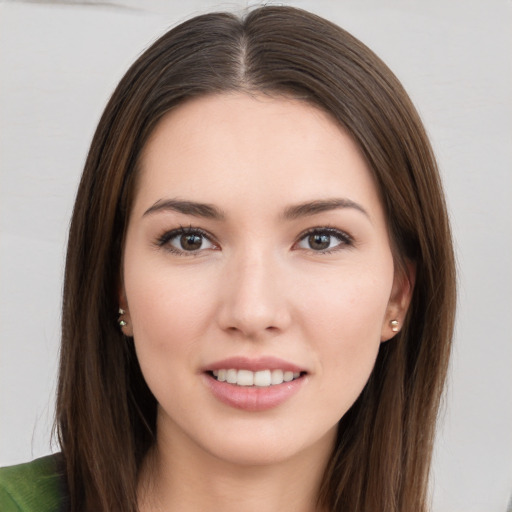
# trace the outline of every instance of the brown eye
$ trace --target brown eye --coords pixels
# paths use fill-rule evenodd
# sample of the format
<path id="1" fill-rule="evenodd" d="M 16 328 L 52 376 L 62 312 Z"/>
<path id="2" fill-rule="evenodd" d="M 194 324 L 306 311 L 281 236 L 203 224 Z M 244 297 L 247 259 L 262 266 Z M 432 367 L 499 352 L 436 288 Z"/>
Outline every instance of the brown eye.
<path id="1" fill-rule="evenodd" d="M 186 251 L 195 251 L 201 249 L 203 241 L 203 236 L 196 234 L 182 234 L 179 239 L 180 248 Z"/>
<path id="2" fill-rule="evenodd" d="M 298 248 L 321 253 L 326 253 L 340 249 L 344 247 L 352 245 L 352 238 L 344 232 L 331 228 L 320 228 L 312 230 L 301 237 L 297 244 Z"/>
<path id="3" fill-rule="evenodd" d="M 201 230 L 194 228 L 181 228 L 165 233 L 158 239 L 158 246 L 166 248 L 172 252 L 178 254 L 189 254 L 198 253 L 204 250 L 214 249 L 216 246 L 210 239 L 208 235 Z"/>
<path id="4" fill-rule="evenodd" d="M 321 251 L 329 248 L 331 243 L 331 236 L 326 234 L 312 234 L 308 236 L 308 244 L 310 249 Z"/>

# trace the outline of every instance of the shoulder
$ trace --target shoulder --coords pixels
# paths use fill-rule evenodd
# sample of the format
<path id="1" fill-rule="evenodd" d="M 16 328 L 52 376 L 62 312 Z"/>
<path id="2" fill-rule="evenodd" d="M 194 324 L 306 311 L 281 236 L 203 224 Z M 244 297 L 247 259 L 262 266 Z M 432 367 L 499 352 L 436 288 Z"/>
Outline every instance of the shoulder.
<path id="1" fill-rule="evenodd" d="M 64 493 L 64 481 L 60 455 L 49 455 L 24 464 L 0 468 L 0 512 L 55 512 L 63 510 Z"/>

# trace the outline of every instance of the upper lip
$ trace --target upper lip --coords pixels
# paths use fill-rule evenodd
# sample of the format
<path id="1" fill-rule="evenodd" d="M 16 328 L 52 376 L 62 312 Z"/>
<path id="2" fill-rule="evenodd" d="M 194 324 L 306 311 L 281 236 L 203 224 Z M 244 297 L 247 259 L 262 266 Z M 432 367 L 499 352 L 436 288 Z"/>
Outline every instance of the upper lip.
<path id="1" fill-rule="evenodd" d="M 302 373 L 307 371 L 305 369 L 295 364 L 285 360 L 271 356 L 266 356 L 255 358 L 240 357 L 232 357 L 217 361 L 204 367 L 203 371 L 208 372 L 223 369 L 236 369 L 249 370 L 254 372 L 264 370 L 275 370 L 280 369 L 284 371 L 289 371 Z"/>

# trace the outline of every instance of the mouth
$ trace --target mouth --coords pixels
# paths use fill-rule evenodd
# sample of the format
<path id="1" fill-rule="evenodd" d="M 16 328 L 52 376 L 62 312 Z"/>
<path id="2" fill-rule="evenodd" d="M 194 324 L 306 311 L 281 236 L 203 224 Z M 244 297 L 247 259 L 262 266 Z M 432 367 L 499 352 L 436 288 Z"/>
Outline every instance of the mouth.
<path id="1" fill-rule="evenodd" d="M 212 393 L 214 397 L 224 404 L 236 409 L 252 412 L 265 411 L 278 407 L 289 400 L 308 384 L 309 374 L 306 369 L 288 361 L 270 356 L 256 358 L 232 357 L 209 365 L 202 370 L 207 387 Z"/>
<path id="2" fill-rule="evenodd" d="M 301 372 L 279 369 L 265 369 L 256 371 L 252 371 L 247 369 L 225 368 L 205 372 L 219 382 L 225 382 L 236 386 L 247 387 L 254 387 L 263 388 L 275 386 L 285 383 L 291 382 L 304 376 L 307 372 Z"/>

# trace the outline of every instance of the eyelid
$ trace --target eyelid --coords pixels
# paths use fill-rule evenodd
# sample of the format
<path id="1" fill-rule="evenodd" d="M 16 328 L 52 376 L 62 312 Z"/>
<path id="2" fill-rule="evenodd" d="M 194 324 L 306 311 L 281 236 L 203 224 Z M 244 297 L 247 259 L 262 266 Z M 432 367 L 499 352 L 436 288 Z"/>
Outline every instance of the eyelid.
<path id="1" fill-rule="evenodd" d="M 317 254 L 326 254 L 338 251 L 344 248 L 354 246 L 354 238 L 346 232 L 337 228 L 330 226 L 318 226 L 316 227 L 310 228 L 302 232 L 298 237 L 294 245 L 295 246 L 306 237 L 315 234 L 328 234 L 329 236 L 333 236 L 339 239 L 341 242 L 334 247 L 316 251 L 312 249 L 302 249 Z"/>
<path id="2" fill-rule="evenodd" d="M 308 251 L 317 254 L 328 254 L 354 245 L 354 238 L 346 232 L 337 228 L 323 225 L 309 228 L 301 233 L 292 247 L 292 249 L 299 249 Z M 173 229 L 167 230 L 156 239 L 155 245 L 160 248 L 163 248 L 174 254 L 186 256 L 196 256 L 207 250 L 212 250 L 212 248 L 202 249 L 195 251 L 191 251 L 181 250 L 167 243 L 177 236 L 191 234 L 197 234 L 209 241 L 214 246 L 213 249 L 219 249 L 219 245 L 214 236 L 203 229 L 191 225 L 187 227 L 183 226 Z M 333 247 L 322 250 L 317 250 L 297 247 L 299 243 L 306 237 L 313 234 L 326 234 L 338 239 L 340 243 Z"/>
<path id="3" fill-rule="evenodd" d="M 181 250 L 169 244 L 172 239 L 182 235 L 194 234 L 199 235 L 210 242 L 215 248 L 218 248 L 218 244 L 213 236 L 213 235 L 204 230 L 191 225 L 187 227 L 183 226 L 173 229 L 167 230 L 161 235 L 157 237 L 156 242 L 157 247 L 162 248 L 174 254 L 186 256 L 197 256 L 207 250 L 212 250 L 212 248 L 204 249 L 200 249 L 196 251 L 189 251 Z"/>

